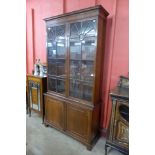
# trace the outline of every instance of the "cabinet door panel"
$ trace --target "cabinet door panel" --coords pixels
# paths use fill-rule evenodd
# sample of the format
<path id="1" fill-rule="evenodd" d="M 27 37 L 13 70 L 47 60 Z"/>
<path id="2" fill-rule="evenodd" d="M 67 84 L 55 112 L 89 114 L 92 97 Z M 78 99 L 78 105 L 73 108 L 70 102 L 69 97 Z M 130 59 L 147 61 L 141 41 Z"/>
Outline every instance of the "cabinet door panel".
<path id="1" fill-rule="evenodd" d="M 29 100 L 31 109 L 35 110 L 39 112 L 41 111 L 41 103 L 42 105 L 41 101 L 41 96 L 40 95 L 41 91 L 41 87 L 40 89 L 41 83 L 40 82 L 32 81 L 33 80 L 28 80 L 29 86 L 29 90 L 28 88 L 29 92 Z"/>
<path id="2" fill-rule="evenodd" d="M 32 89 L 32 103 L 34 104 L 38 104 L 38 93 L 37 89 L 33 88 Z"/>
<path id="3" fill-rule="evenodd" d="M 64 106 L 63 102 L 52 99 L 48 97 L 46 97 L 45 100 L 45 117 L 46 121 L 50 123 L 59 128 L 63 129 L 64 127 Z"/>
<path id="4" fill-rule="evenodd" d="M 90 112 L 88 110 L 68 104 L 67 107 L 67 131 L 68 131 L 73 134 L 79 136 L 83 138 L 87 138 L 89 134 L 90 126 L 89 127 L 90 123 Z"/>
<path id="5" fill-rule="evenodd" d="M 115 119 L 114 128 L 114 133 L 113 138 L 114 142 L 115 142 L 120 145 L 124 147 L 128 147 L 129 139 L 129 126 L 128 128 L 129 124 L 129 109 L 128 105 L 126 101 L 123 101 L 119 100 L 118 102 L 117 100 L 116 109 Z"/>
<path id="6" fill-rule="evenodd" d="M 128 147 L 129 139 L 129 130 L 128 125 L 124 123 L 121 121 L 116 121 L 116 128 L 114 130 L 114 135 L 115 133 L 114 138 L 113 140 L 117 143 L 123 146 Z"/>

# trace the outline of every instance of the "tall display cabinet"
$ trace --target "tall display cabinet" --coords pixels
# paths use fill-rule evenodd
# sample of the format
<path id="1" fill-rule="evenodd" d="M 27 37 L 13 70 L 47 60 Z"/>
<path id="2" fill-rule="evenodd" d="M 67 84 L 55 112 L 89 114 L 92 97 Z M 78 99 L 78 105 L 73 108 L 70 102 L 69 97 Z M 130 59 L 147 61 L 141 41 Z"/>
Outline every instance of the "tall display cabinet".
<path id="1" fill-rule="evenodd" d="M 103 66 L 105 42 L 105 33 L 106 17 L 108 16 L 108 12 L 101 6 L 97 6 L 72 12 L 44 19 L 46 22 L 47 40 L 46 44 L 47 50 L 48 76 L 47 77 L 47 93 L 44 94 L 45 98 L 44 105 L 44 121 L 45 125 L 49 125 L 68 135 L 69 135 L 86 145 L 89 151 L 95 143 L 99 135 L 100 112 L 101 94 L 101 85 Z"/>

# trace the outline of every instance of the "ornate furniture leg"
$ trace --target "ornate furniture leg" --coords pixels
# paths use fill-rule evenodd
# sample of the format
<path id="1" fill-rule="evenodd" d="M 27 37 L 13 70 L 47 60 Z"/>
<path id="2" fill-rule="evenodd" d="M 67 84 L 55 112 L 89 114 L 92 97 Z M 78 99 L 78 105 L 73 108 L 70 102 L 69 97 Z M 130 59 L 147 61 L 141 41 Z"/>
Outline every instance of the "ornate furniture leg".
<path id="1" fill-rule="evenodd" d="M 44 124 L 44 118 L 45 112 L 44 103 L 43 101 L 42 108 L 42 124 Z M 43 100 L 44 100 L 44 99 L 43 98 Z"/>
<path id="2" fill-rule="evenodd" d="M 105 143 L 105 155 L 107 155 L 107 147 L 108 147 Z"/>

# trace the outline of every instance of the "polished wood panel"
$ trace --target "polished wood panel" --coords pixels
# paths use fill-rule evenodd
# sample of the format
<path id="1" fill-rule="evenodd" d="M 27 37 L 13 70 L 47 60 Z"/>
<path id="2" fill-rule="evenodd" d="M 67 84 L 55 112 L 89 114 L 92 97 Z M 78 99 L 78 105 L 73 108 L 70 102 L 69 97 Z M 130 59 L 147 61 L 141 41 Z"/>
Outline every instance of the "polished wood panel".
<path id="1" fill-rule="evenodd" d="M 58 128 L 63 129 L 64 127 L 64 106 L 63 102 L 49 98 L 50 97 L 45 97 L 45 124 L 48 123 L 46 124 L 51 124 Z"/>
<path id="2" fill-rule="evenodd" d="M 129 130 L 128 125 L 123 123 L 122 121 L 118 121 L 117 124 L 115 135 L 114 137 L 115 137 L 114 141 L 118 141 L 116 142 L 119 143 L 119 144 L 124 146 L 127 147 L 128 147 L 129 139 Z"/>
<path id="3" fill-rule="evenodd" d="M 67 107 L 67 119 L 66 117 L 67 124 L 67 128 L 66 130 L 71 133 L 81 137 L 83 138 L 87 138 L 89 136 L 90 130 L 90 121 L 89 123 L 90 119 L 90 111 L 83 108 L 79 108 L 79 107 L 68 104 Z"/>
<path id="4" fill-rule="evenodd" d="M 91 133 L 91 138 L 90 136 L 91 140 L 91 141 L 95 141 L 93 140 L 100 136 L 99 130 L 100 126 L 100 104 L 96 104 L 93 109 L 92 114 L 92 123 L 91 130 L 92 128 Z"/>
<path id="5" fill-rule="evenodd" d="M 37 89 L 32 88 L 32 103 L 37 104 L 38 104 L 38 93 Z"/>

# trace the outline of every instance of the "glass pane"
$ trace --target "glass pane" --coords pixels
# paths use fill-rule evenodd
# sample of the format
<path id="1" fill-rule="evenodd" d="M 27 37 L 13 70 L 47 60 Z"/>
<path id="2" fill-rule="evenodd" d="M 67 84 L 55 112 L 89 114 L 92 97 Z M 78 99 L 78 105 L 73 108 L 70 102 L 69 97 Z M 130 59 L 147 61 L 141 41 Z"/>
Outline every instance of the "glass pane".
<path id="1" fill-rule="evenodd" d="M 65 91 L 65 84 L 64 80 L 57 80 L 57 92 L 59 93 L 63 93 L 64 95 Z"/>
<path id="2" fill-rule="evenodd" d="M 95 36 L 96 34 L 96 20 L 91 20 L 87 21 L 83 21 L 82 24 L 82 34 L 86 36 Z"/>
<path id="3" fill-rule="evenodd" d="M 48 40 L 47 45 L 48 51 L 47 49 L 48 53 L 48 57 L 49 59 L 52 58 L 65 58 L 66 51 L 65 46 L 65 25 L 59 25 L 61 26 L 48 27 L 47 30 L 47 40 Z"/>
<path id="4" fill-rule="evenodd" d="M 47 38 L 48 40 L 57 41 L 55 40 L 60 39 L 60 37 L 64 37 L 65 35 L 65 25 L 61 25 L 57 26 L 49 27 L 47 29 Z"/>
<path id="5" fill-rule="evenodd" d="M 82 61 L 81 74 L 81 80 L 92 82 L 94 77 L 93 68 L 93 63 L 94 65 L 93 61 Z"/>
<path id="6" fill-rule="evenodd" d="M 80 40 L 83 40 L 85 36 L 96 36 L 96 20 L 88 20 L 86 21 L 85 21 L 73 23 L 70 24 L 70 35 L 71 37 L 75 37 L 79 36 Z"/>
<path id="7" fill-rule="evenodd" d="M 48 77 L 48 89 L 52 91 L 55 91 L 56 93 L 56 79 L 54 78 Z"/>
<path id="8" fill-rule="evenodd" d="M 60 39 L 57 43 L 57 58 L 65 58 L 65 51 L 66 51 L 65 47 L 65 43 L 61 40 Z"/>
<path id="9" fill-rule="evenodd" d="M 51 59 L 53 60 L 49 60 L 48 63 L 48 74 L 58 76 L 63 78 L 66 77 L 65 72 L 65 60 L 63 60 Z"/>
<path id="10" fill-rule="evenodd" d="M 76 38 L 78 34 L 79 36 L 81 32 L 81 22 L 78 22 L 70 24 L 70 36 L 76 36 Z"/>
<path id="11" fill-rule="evenodd" d="M 70 93 L 69 91 L 70 95 L 70 96 L 78 98 L 81 98 L 80 86 L 80 82 L 74 80 L 70 80 Z"/>
<path id="12" fill-rule="evenodd" d="M 50 61 L 49 59 L 48 64 L 48 74 L 53 75 L 57 75 L 57 68 L 56 70 L 57 66 L 57 60 L 52 60 Z"/>
<path id="13" fill-rule="evenodd" d="M 93 100 L 92 99 L 92 87 L 90 83 L 83 83 L 82 87 L 83 89 L 82 93 L 83 91 L 82 95 L 82 99 L 89 101 Z"/>
<path id="14" fill-rule="evenodd" d="M 56 36 L 57 38 L 55 39 L 63 39 L 61 38 L 65 39 L 63 38 L 65 35 L 65 25 L 58 25 L 60 26 L 56 26 Z"/>
<path id="15" fill-rule="evenodd" d="M 77 60 L 81 59 L 81 42 L 77 39 L 70 39 L 70 59 L 79 59 Z"/>
<path id="16" fill-rule="evenodd" d="M 48 42 L 47 45 L 48 50 L 47 48 L 48 53 L 48 57 L 49 59 L 52 58 L 56 58 L 56 42 Z"/>
<path id="17" fill-rule="evenodd" d="M 93 37 L 86 37 L 88 38 L 84 38 L 86 39 L 82 41 L 82 60 L 94 60 L 96 47 L 95 40 L 95 38 Z"/>
<path id="18" fill-rule="evenodd" d="M 57 76 L 61 76 L 62 78 L 66 77 L 65 72 L 65 60 L 57 60 Z"/>
<path id="19" fill-rule="evenodd" d="M 76 79 L 80 79 L 80 73 L 81 61 L 76 60 L 72 61 L 74 60 L 70 61 L 70 78 Z"/>

